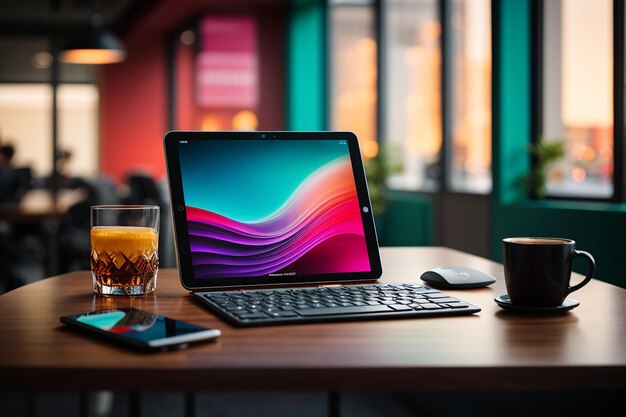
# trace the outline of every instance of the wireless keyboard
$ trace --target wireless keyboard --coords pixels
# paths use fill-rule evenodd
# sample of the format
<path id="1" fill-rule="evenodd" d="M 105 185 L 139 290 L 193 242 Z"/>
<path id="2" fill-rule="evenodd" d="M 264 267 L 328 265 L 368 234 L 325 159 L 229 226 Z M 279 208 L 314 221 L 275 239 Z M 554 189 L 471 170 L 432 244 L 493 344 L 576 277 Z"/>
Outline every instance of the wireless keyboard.
<path id="1" fill-rule="evenodd" d="M 305 287 L 282 289 L 231 291 L 194 293 L 196 297 L 218 315 L 235 326 L 252 326 L 294 323 L 381 319 L 390 318 L 412 318 L 469 314 L 480 312 L 479 308 L 437 290 L 417 284 L 407 283 L 405 284 L 382 284 L 350 285 L 335 287 Z"/>

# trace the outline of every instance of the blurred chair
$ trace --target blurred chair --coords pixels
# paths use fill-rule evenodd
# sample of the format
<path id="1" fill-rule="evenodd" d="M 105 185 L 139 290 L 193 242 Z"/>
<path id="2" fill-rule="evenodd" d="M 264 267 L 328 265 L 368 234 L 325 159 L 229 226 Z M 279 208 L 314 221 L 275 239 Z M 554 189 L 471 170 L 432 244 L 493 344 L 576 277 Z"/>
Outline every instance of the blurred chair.
<path id="1" fill-rule="evenodd" d="M 132 173 L 128 175 L 127 183 L 128 187 L 128 195 L 122 199 L 122 204 L 158 205 L 160 209 L 159 253 L 159 261 L 160 267 L 175 267 L 176 265 L 173 244 L 173 236 L 170 218 L 170 206 L 167 192 L 162 182 L 159 184 L 151 177 L 144 173 Z"/>
<path id="2" fill-rule="evenodd" d="M 160 265 L 163 267 L 177 267 L 177 260 L 176 258 L 173 226 L 171 212 L 172 208 L 169 194 L 167 178 L 164 178 L 158 182 L 159 192 L 164 203 L 161 207 L 160 246 Z"/>
<path id="3" fill-rule="evenodd" d="M 128 195 L 122 199 L 122 204 L 139 204 L 141 205 L 146 204 L 159 205 L 163 204 L 156 182 L 148 175 L 141 173 L 133 173 L 128 175 L 127 181 L 128 189 Z"/>
<path id="4" fill-rule="evenodd" d="M 32 174 L 31 168 L 27 167 L 14 168 L 10 167 L 0 167 L 0 204 L 18 204 L 26 192 L 31 188 Z"/>
<path id="5" fill-rule="evenodd" d="M 7 222 L 0 221 L 0 294 L 18 287 L 25 284 L 24 280 L 19 275 L 15 269 L 15 261 L 20 256 L 19 249 L 15 242 L 11 227 Z"/>
<path id="6" fill-rule="evenodd" d="M 85 191 L 85 198 L 71 206 L 64 215 L 60 225 L 59 236 L 60 258 L 60 272 L 89 269 L 90 265 L 89 259 L 90 255 L 90 206 L 101 204 L 119 204 L 120 200 L 114 182 L 108 177 L 102 174 L 95 177 L 82 180 L 82 187 Z"/>
<path id="7" fill-rule="evenodd" d="M 24 227 L 29 225 L 20 224 L 16 225 L 0 219 L 0 293 L 14 289 L 33 281 L 43 278 L 45 275 L 46 245 L 40 227 Z"/>
<path id="8" fill-rule="evenodd" d="M 112 205 L 120 203 L 120 197 L 115 184 L 111 178 L 104 174 L 100 174 L 95 177 L 87 179 L 87 183 L 94 189 L 97 204 L 101 204 Z"/>

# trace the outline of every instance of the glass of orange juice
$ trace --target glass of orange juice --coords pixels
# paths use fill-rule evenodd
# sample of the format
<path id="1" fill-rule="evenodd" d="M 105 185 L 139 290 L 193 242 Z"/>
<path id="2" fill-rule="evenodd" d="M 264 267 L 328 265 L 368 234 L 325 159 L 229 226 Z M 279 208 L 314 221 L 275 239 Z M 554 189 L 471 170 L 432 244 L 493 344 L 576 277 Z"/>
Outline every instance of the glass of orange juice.
<path id="1" fill-rule="evenodd" d="M 159 262 L 158 255 L 158 245 L 160 210 L 158 206 L 146 205 L 98 205 L 91 207 L 91 252 L 90 261 L 94 291 L 101 295 L 143 295 L 153 292 L 156 287 L 157 275 Z"/>

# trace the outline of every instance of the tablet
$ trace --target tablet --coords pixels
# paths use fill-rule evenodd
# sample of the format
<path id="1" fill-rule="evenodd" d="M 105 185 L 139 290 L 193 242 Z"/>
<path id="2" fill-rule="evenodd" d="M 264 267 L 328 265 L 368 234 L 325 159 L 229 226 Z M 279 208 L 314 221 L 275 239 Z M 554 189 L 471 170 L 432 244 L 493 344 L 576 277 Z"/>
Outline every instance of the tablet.
<path id="1" fill-rule="evenodd" d="M 225 132 L 173 131 L 166 134 L 164 143 L 181 284 L 190 291 L 258 286 L 312 283 L 341 283 L 355 281 L 373 281 L 381 276 L 382 270 L 369 195 L 357 138 L 352 132 Z"/>

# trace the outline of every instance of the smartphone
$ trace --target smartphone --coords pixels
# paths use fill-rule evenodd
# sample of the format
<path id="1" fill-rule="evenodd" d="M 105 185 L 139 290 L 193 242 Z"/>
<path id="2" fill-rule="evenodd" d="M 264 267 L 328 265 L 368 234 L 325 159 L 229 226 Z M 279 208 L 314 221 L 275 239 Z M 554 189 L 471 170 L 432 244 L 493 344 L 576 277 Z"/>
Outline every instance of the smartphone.
<path id="1" fill-rule="evenodd" d="M 131 308 L 116 309 L 61 316 L 60 321 L 72 328 L 96 336 L 103 337 L 110 341 L 120 343 L 128 347 L 144 350 L 161 350 L 185 348 L 192 343 L 198 343 L 212 341 L 221 335 L 220 330 L 203 327 L 165 317 L 152 313 Z"/>

